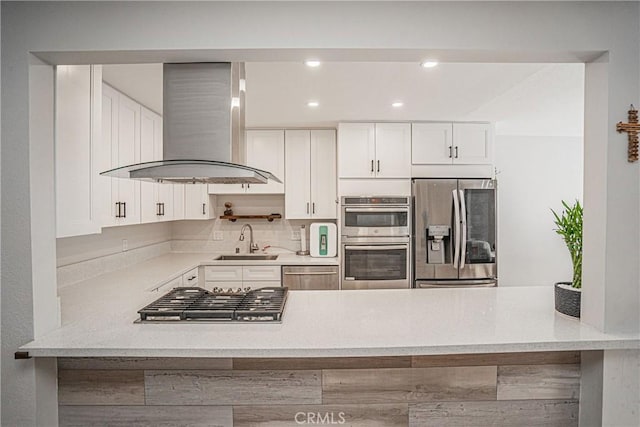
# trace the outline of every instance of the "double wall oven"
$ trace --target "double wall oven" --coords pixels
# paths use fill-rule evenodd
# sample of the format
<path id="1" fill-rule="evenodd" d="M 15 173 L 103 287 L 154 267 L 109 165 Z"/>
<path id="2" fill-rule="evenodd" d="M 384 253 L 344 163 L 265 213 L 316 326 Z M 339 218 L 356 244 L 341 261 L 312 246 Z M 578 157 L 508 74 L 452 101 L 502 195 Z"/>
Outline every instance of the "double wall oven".
<path id="1" fill-rule="evenodd" d="M 342 289 L 376 289 L 407 288 L 411 287 L 411 223 L 410 197 L 401 196 L 346 196 L 341 199 L 342 273 Z"/>

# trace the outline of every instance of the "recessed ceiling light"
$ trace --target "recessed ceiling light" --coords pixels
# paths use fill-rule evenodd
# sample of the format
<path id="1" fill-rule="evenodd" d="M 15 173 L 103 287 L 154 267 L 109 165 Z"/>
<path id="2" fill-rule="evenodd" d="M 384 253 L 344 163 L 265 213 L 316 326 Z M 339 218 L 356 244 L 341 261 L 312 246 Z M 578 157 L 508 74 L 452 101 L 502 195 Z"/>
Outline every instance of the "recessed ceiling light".
<path id="1" fill-rule="evenodd" d="M 438 65 L 438 63 L 437 61 L 429 60 L 430 61 L 425 61 L 421 63 L 421 66 L 424 68 L 432 68 Z"/>
<path id="2" fill-rule="evenodd" d="M 312 107 L 318 107 L 319 105 L 320 104 L 316 101 L 309 101 L 307 104 L 307 106 Z"/>
<path id="3" fill-rule="evenodd" d="M 307 60 L 306 62 L 305 60 L 305 65 L 307 65 L 309 67 L 317 67 L 321 64 L 320 61 L 316 60 Z"/>
<path id="4" fill-rule="evenodd" d="M 399 102 L 394 102 L 390 105 L 392 105 L 392 107 L 398 108 L 403 106 L 403 102 L 401 102 L 397 101 Z"/>

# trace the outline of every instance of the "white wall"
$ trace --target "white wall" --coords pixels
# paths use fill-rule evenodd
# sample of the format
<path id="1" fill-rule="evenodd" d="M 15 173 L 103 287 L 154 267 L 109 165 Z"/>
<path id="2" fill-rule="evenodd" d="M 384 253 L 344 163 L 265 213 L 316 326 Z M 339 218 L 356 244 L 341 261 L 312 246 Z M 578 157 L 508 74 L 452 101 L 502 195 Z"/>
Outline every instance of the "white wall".
<path id="1" fill-rule="evenodd" d="M 498 184 L 498 274 L 500 286 L 550 285 L 558 281 L 572 281 L 571 259 L 561 237 L 555 233 L 551 207 L 559 213 L 562 209 L 560 201 L 565 200 L 571 203 L 577 199 L 582 201 L 583 153 L 583 142 L 581 137 L 568 137 L 512 136 L 502 135 L 495 138 L 495 153 Z"/>

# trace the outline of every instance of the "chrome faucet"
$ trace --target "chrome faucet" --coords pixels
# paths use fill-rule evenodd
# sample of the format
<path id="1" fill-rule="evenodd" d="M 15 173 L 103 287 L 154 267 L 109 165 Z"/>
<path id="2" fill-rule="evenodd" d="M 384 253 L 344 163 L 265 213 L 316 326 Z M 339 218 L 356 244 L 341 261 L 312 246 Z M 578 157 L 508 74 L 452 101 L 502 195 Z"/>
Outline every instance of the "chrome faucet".
<path id="1" fill-rule="evenodd" d="M 245 228 L 249 227 L 250 234 L 249 253 L 253 253 L 259 250 L 258 245 L 254 242 L 252 225 L 248 224 L 244 224 L 241 229 L 241 232 L 239 238 L 240 241 L 244 241 L 244 234 Z"/>

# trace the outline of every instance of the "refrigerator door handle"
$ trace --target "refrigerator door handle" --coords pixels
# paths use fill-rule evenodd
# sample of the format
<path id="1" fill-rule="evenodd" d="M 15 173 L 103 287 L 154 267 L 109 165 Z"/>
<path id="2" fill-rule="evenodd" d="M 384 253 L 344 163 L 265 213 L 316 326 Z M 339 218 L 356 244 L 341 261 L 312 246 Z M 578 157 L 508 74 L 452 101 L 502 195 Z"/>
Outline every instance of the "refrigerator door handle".
<path id="1" fill-rule="evenodd" d="M 453 264 L 454 268 L 458 268 L 460 251 L 460 208 L 458 200 L 458 189 L 452 190 L 454 207 L 454 257 Z"/>
<path id="2" fill-rule="evenodd" d="M 465 199 L 464 194 L 464 190 L 459 190 L 461 211 L 461 219 L 462 237 L 460 243 L 460 269 L 463 269 L 465 267 L 466 257 L 467 227 L 467 216 Z"/>

